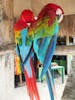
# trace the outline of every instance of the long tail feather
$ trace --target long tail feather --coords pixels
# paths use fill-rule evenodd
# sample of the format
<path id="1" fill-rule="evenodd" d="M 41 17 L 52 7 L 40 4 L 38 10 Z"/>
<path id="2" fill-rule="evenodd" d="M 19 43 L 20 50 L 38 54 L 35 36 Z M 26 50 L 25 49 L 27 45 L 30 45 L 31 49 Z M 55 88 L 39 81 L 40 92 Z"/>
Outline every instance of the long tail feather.
<path id="1" fill-rule="evenodd" d="M 51 83 L 51 79 L 50 81 L 49 78 L 47 74 L 46 73 L 46 78 L 48 87 L 51 100 L 54 100 L 54 96 Z"/>
<path id="2" fill-rule="evenodd" d="M 46 73 L 46 76 L 48 87 L 51 100 L 54 100 L 54 97 L 56 97 L 56 94 L 55 87 L 52 81 L 52 78 L 49 68 Z"/>
<path id="3" fill-rule="evenodd" d="M 49 48 L 48 47 L 47 56 L 44 58 L 47 60 L 45 60 L 43 69 L 41 75 L 42 78 L 44 74 L 45 76 L 45 72 L 46 73 L 48 69 L 50 64 L 51 64 L 51 62 L 53 55 L 56 45 L 57 36 L 53 36 L 51 44 Z"/>
<path id="4" fill-rule="evenodd" d="M 36 99 L 36 100 L 40 100 L 39 94 L 38 93 L 38 89 L 37 88 L 35 75 L 33 65 L 33 61 L 31 57 L 30 60 L 30 65 L 32 72 L 32 77 L 29 77 L 25 69 L 24 74 L 25 75 L 27 88 L 30 98 L 30 100 L 34 100 L 34 96 Z"/>
<path id="5" fill-rule="evenodd" d="M 30 100 L 34 100 L 33 92 L 31 91 L 33 91 L 31 82 L 31 78 L 29 78 L 27 73 L 25 69 L 24 73 L 26 80 L 27 90 L 30 97 Z"/>
<path id="6" fill-rule="evenodd" d="M 33 90 L 36 100 L 40 100 L 39 94 L 38 93 L 38 89 L 37 88 L 35 75 L 34 71 L 33 62 L 32 58 L 30 58 L 30 63 L 32 71 L 33 77 L 32 82 L 31 80 L 32 84 Z"/>

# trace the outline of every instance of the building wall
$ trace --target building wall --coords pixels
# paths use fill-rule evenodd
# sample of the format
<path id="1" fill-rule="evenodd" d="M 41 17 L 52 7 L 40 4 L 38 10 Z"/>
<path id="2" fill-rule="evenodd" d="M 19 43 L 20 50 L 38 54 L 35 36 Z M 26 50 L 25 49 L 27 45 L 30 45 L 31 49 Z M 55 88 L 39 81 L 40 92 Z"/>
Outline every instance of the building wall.
<path id="1" fill-rule="evenodd" d="M 31 9 L 31 1 L 29 0 L 21 0 L 23 1 L 19 0 L 0 0 L 0 46 L 3 45 L 9 44 L 10 42 L 10 44 L 14 42 L 14 34 L 13 29 L 14 17 L 19 17 L 22 11 L 22 10 L 27 9 Z"/>
<path id="2" fill-rule="evenodd" d="M 31 0 L 14 0 L 13 6 L 14 16 L 15 17 L 19 16 L 21 14 L 22 10 L 27 9 L 31 9 Z"/>
<path id="3" fill-rule="evenodd" d="M 14 51 L 12 50 L 9 50 L 0 52 L 0 100 L 30 100 L 29 96 L 28 96 L 26 84 L 24 86 L 15 88 L 14 85 Z M 50 98 L 49 96 L 48 87 L 47 89 L 47 84 L 46 83 L 42 84 L 41 83 L 37 83 L 39 93 L 40 97 L 40 100 L 48 100 Z M 46 93 L 46 97 L 45 95 Z"/>
<path id="4" fill-rule="evenodd" d="M 54 3 L 59 5 L 64 9 L 65 15 L 68 15 L 75 14 L 75 9 L 74 11 L 75 7 L 75 0 L 31 0 L 31 2 L 32 8 L 35 14 L 37 15 L 42 7 L 48 3 Z"/>
<path id="5" fill-rule="evenodd" d="M 0 52 L 0 100 L 29 100 L 29 98 L 27 94 L 27 91 L 25 86 L 23 87 L 15 88 L 14 85 L 14 51 L 10 50 L 8 51 L 2 52 L 4 51 Z"/>

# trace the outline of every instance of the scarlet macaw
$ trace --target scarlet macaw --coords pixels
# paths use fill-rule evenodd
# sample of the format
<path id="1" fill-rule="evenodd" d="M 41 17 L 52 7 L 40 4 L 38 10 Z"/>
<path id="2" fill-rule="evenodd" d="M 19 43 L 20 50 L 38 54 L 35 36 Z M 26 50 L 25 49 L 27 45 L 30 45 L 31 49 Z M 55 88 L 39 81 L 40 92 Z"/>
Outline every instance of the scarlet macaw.
<path id="1" fill-rule="evenodd" d="M 30 98 L 30 100 L 34 100 L 34 97 L 36 100 L 40 100 L 36 84 L 35 73 L 34 74 L 33 59 L 32 44 L 32 43 L 31 41 L 29 45 L 26 44 L 26 40 L 28 32 L 28 24 L 31 24 L 34 20 L 34 16 L 32 11 L 27 9 L 22 12 L 20 17 L 18 21 L 15 23 L 14 28 L 15 37 L 16 43 L 16 50 L 17 54 L 20 58 L 22 72 L 24 73 L 26 81 L 27 88 Z"/>
<path id="2" fill-rule="evenodd" d="M 53 87 L 54 89 L 52 81 L 51 73 L 49 69 L 49 65 L 51 69 L 51 62 L 55 48 L 56 44 L 58 29 L 59 31 L 59 26 L 58 22 L 57 15 L 62 16 L 63 12 L 64 13 L 62 8 L 59 6 L 55 4 L 50 3 L 43 7 L 43 8 L 39 14 L 36 21 L 32 21 L 28 20 L 29 16 L 28 18 L 27 16 L 27 19 L 28 21 L 26 23 L 25 16 L 28 14 L 22 13 L 23 16 L 21 16 L 19 22 L 16 23 L 15 28 L 16 30 L 16 26 L 20 26 L 19 27 L 24 30 L 22 30 L 22 35 L 23 33 L 27 33 L 28 34 L 24 34 L 26 38 L 25 38 L 23 42 L 25 42 L 24 47 L 21 48 L 24 48 L 24 50 L 22 50 L 24 53 L 25 48 L 29 47 L 28 48 L 28 50 L 31 51 L 30 47 L 33 40 L 33 48 L 37 56 L 37 57 L 43 65 L 43 69 L 41 75 L 42 78 L 46 73 L 46 77 L 48 85 L 51 98 L 51 100 L 54 100 Z M 29 93 L 31 98 L 31 100 L 33 100 L 34 97 L 32 96 L 35 94 L 36 96 L 37 99 L 35 100 L 39 100 L 38 91 L 37 93 L 37 90 L 36 85 L 36 83 L 33 87 L 33 85 L 35 82 L 35 78 L 33 77 L 31 81 L 30 78 L 30 77 L 34 76 L 34 72 L 31 69 L 33 69 L 33 67 L 28 67 L 28 68 L 24 66 L 25 67 L 22 67 L 25 73 L 25 75 Z M 29 28 L 27 24 L 28 23 L 32 23 Z M 32 58 L 32 53 L 30 53 L 30 57 Z M 24 64 L 26 65 L 27 61 L 26 59 Z M 27 59 L 30 59 L 28 54 Z M 36 92 L 36 93 L 34 93 L 34 91 L 35 90 Z M 33 83 L 32 82 L 32 80 L 34 80 Z M 36 87 L 34 88 L 36 89 L 32 89 L 35 87 L 34 86 Z M 23 38 L 25 37 L 23 36 L 22 36 Z M 22 53 L 21 55 L 23 55 L 25 57 Z M 31 84 L 32 86 L 32 87 L 31 89 Z M 31 82 L 30 84 L 28 83 Z M 18 46 L 20 47 L 22 46 Z M 27 47 L 25 47 L 26 45 Z M 32 60 L 30 61 L 32 62 Z M 32 63 L 30 64 L 32 65 Z M 31 73 L 33 72 L 33 74 Z"/>
<path id="3" fill-rule="evenodd" d="M 29 43 L 30 40 L 34 41 L 34 50 L 37 56 L 37 57 L 41 63 L 42 65 L 43 63 L 43 68 L 41 74 L 41 79 L 45 74 L 46 76 L 46 77 L 49 89 L 51 100 L 54 100 L 54 87 L 52 81 L 51 73 L 49 69 L 52 67 L 51 66 L 51 62 L 54 52 L 56 46 L 57 36 L 59 29 L 59 24 L 57 24 L 61 21 L 57 18 L 62 18 L 62 16 L 64 13 L 63 9 L 59 6 L 55 4 L 51 3 L 50 3 L 46 5 L 45 5 L 41 11 L 38 15 L 37 19 L 32 25 L 29 29 L 28 36 L 27 38 Z M 50 68 L 49 67 L 50 65 Z"/>

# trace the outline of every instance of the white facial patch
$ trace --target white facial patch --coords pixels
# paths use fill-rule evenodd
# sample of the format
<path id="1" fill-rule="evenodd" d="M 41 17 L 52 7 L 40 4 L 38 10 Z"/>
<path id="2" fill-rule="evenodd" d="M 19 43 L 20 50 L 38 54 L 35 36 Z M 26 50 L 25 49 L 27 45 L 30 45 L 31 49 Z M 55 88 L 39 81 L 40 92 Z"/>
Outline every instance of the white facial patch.
<path id="1" fill-rule="evenodd" d="M 37 17 L 33 17 L 35 18 L 36 21 L 37 19 Z"/>
<path id="2" fill-rule="evenodd" d="M 58 8 L 56 11 L 56 15 L 61 15 L 62 13 L 61 9 Z"/>
<path id="3" fill-rule="evenodd" d="M 30 24 L 32 23 L 27 23 L 28 26 L 32 25 Z"/>

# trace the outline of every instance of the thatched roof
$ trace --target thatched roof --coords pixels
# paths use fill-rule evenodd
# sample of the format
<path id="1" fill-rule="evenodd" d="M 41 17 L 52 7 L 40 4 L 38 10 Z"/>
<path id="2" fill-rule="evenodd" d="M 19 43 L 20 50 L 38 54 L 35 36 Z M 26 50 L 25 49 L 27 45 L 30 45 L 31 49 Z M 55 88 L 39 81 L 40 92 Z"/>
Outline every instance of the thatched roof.
<path id="1" fill-rule="evenodd" d="M 64 18 L 61 24 L 60 25 L 60 29 L 59 34 L 60 36 L 64 36 L 68 35 L 71 36 L 75 36 L 75 13 L 74 15 L 70 15 L 64 16 Z"/>

